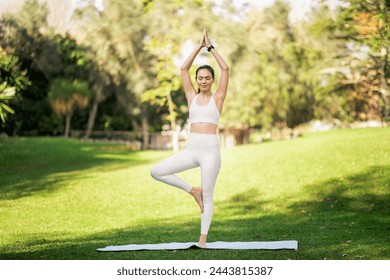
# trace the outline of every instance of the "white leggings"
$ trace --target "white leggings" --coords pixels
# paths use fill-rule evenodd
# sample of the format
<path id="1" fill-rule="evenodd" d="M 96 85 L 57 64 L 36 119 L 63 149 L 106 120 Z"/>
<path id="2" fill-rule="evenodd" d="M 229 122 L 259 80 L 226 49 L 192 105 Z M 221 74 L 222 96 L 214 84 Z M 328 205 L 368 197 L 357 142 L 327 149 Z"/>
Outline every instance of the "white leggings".
<path id="1" fill-rule="evenodd" d="M 162 161 L 153 167 L 150 172 L 152 177 L 155 179 L 165 183 L 179 188 L 189 193 L 193 185 L 191 185 L 174 174 L 180 172 L 193 168 L 200 167 L 201 169 L 201 184 L 203 191 L 203 196 L 204 210 L 201 216 L 201 234 L 207 234 L 211 223 L 214 206 L 213 198 L 214 188 L 221 165 L 220 148 L 217 134 L 208 134 L 190 133 L 187 143 L 186 148 L 182 151 Z"/>

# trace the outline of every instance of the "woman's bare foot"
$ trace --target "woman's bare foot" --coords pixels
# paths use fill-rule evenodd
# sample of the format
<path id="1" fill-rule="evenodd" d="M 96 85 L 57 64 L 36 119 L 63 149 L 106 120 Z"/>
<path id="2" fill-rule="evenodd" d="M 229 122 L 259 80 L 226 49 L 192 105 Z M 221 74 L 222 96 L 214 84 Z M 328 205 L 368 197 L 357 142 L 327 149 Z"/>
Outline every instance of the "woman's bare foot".
<path id="1" fill-rule="evenodd" d="M 207 235 L 203 234 L 201 234 L 199 240 L 199 247 L 204 248 L 206 247 L 207 237 Z"/>
<path id="2" fill-rule="evenodd" d="M 192 187 L 191 191 L 189 193 L 192 195 L 199 206 L 201 211 L 202 214 L 204 210 L 204 209 L 202 193 L 202 188 L 200 187 Z"/>

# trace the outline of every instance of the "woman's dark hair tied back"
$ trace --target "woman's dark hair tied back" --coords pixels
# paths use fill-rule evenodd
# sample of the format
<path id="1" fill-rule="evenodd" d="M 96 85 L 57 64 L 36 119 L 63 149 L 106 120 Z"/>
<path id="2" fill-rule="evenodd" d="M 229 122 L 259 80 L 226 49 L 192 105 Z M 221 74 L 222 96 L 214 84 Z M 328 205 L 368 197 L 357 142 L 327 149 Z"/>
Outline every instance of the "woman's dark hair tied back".
<path id="1" fill-rule="evenodd" d="M 198 71 L 204 69 L 205 69 L 209 70 L 211 74 L 213 79 L 215 78 L 214 69 L 209 65 L 203 65 L 199 67 L 198 67 L 196 71 L 196 79 L 197 77 Z"/>

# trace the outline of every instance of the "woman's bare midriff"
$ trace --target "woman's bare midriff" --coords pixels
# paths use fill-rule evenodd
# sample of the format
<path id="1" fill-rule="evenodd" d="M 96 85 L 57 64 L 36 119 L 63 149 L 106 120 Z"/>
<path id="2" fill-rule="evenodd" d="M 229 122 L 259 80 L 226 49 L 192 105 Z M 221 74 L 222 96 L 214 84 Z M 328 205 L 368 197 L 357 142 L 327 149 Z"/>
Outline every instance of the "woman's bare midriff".
<path id="1" fill-rule="evenodd" d="M 199 122 L 201 123 L 195 123 L 191 124 L 190 128 L 190 132 L 194 133 L 207 134 L 216 134 L 217 132 L 217 125 L 210 123 L 205 123 Z"/>

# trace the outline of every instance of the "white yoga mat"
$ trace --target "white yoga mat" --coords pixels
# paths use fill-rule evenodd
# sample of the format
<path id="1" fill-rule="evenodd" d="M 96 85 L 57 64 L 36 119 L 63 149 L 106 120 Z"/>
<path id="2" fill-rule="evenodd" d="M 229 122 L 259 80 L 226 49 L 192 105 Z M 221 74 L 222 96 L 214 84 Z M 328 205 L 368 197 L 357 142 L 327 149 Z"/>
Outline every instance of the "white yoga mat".
<path id="1" fill-rule="evenodd" d="M 197 242 L 193 242 L 179 243 L 175 242 L 171 243 L 149 244 L 136 244 L 113 246 L 109 246 L 102 248 L 97 249 L 97 251 L 125 251 L 148 250 L 183 250 L 192 248 L 211 249 L 221 249 L 244 250 L 268 250 L 287 249 L 291 249 L 298 250 L 298 241 L 294 240 L 289 240 L 287 241 L 273 241 L 257 242 L 259 241 L 251 242 L 222 242 L 222 241 L 207 243 L 206 248 L 199 247 Z"/>

